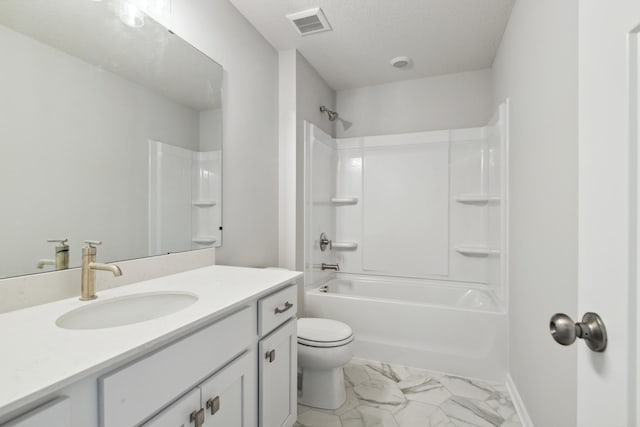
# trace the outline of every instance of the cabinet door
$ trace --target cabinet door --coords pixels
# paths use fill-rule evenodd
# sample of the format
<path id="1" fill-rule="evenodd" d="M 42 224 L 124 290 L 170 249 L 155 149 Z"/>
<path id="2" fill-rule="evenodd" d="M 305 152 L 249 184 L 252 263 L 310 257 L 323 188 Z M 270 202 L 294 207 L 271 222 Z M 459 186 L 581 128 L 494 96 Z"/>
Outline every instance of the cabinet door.
<path id="1" fill-rule="evenodd" d="M 292 427 L 297 417 L 297 326 L 295 318 L 287 322 L 259 343 L 259 399 L 260 427 Z"/>
<path id="2" fill-rule="evenodd" d="M 205 381 L 199 386 L 202 398 L 202 406 L 205 410 L 205 427 L 255 427 L 256 399 L 256 379 L 255 352 L 246 352 L 233 362 Z"/>
<path id="3" fill-rule="evenodd" d="M 196 388 L 192 390 L 143 425 L 145 427 L 193 427 L 195 424 L 191 422 L 191 415 L 194 411 L 198 411 L 202 408 L 200 390 Z"/>

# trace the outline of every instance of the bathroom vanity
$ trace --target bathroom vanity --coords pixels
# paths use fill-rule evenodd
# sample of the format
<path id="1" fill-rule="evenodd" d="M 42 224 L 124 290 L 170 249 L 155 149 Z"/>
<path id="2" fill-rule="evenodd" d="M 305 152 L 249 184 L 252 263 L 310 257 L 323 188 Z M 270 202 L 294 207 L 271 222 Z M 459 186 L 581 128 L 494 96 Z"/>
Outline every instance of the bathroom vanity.
<path id="1" fill-rule="evenodd" d="M 296 418 L 297 383 L 296 323 L 297 301 L 296 272 L 212 266 L 99 292 L 98 299 L 90 302 L 68 299 L 0 315 L 0 333 L 3 343 L 0 361 L 0 427 L 25 427 L 40 426 L 57 427 L 194 426 L 273 427 L 292 426 Z M 155 313 L 164 313 L 160 317 L 139 321 L 143 317 L 153 317 Z M 117 307 L 120 315 L 112 316 L 112 307 Z"/>

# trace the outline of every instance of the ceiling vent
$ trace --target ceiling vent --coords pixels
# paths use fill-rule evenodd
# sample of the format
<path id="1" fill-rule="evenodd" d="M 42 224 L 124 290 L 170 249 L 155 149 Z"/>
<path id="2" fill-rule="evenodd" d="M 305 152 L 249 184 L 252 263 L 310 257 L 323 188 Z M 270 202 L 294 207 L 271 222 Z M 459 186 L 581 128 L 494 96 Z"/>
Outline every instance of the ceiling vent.
<path id="1" fill-rule="evenodd" d="M 307 35 L 331 30 L 332 29 L 327 20 L 321 8 L 316 8 L 286 15 L 286 17 L 293 23 L 300 35 L 304 36 Z"/>

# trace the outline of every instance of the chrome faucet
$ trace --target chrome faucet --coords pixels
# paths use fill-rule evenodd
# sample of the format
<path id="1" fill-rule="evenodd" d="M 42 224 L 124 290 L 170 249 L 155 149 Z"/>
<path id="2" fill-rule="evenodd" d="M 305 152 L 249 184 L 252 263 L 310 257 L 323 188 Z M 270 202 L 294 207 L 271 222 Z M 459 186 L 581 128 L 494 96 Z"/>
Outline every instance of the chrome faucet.
<path id="1" fill-rule="evenodd" d="M 340 271 L 339 264 L 330 264 L 322 263 L 321 266 L 321 270 L 329 270 Z"/>
<path id="2" fill-rule="evenodd" d="M 88 245 L 82 248 L 82 270 L 81 293 L 80 300 L 91 300 L 97 298 L 95 292 L 96 270 L 108 271 L 112 272 L 115 277 L 123 275 L 120 267 L 114 264 L 95 263 L 97 250 L 95 246 L 103 243 L 100 241 L 96 241 L 88 240 L 84 242 Z"/>
<path id="3" fill-rule="evenodd" d="M 69 265 L 69 246 L 65 243 L 69 240 L 65 238 L 66 239 L 48 239 L 47 242 L 56 243 L 61 243 L 55 247 L 55 260 L 51 259 L 43 259 L 39 260 L 37 264 L 37 268 L 42 269 L 46 265 L 51 265 L 55 266 L 55 269 L 58 270 L 68 269 Z"/>

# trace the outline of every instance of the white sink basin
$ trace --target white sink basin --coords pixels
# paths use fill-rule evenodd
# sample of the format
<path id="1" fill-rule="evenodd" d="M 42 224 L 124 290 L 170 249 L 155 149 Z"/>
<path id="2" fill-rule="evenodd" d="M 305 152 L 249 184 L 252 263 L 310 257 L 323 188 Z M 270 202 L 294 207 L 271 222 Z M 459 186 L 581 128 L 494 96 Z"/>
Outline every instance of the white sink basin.
<path id="1" fill-rule="evenodd" d="M 99 329 L 123 326 L 159 318 L 179 311 L 195 303 L 199 299 L 195 294 L 180 292 L 150 292 L 107 299 L 103 301 L 98 301 L 65 313 L 56 320 L 56 325 L 65 329 Z"/>

